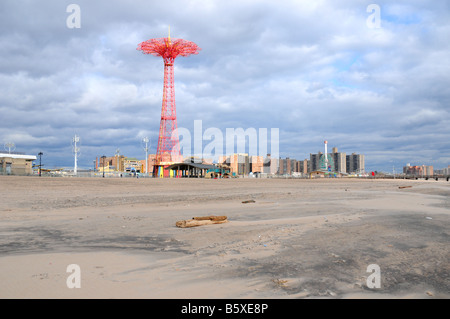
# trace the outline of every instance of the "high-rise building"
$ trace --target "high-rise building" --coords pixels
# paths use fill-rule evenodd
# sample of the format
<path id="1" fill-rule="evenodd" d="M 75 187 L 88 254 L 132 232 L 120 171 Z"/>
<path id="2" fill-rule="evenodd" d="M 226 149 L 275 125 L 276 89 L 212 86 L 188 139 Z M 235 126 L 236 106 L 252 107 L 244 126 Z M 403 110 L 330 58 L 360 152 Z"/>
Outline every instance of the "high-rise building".
<path id="1" fill-rule="evenodd" d="M 248 154 L 244 153 L 239 153 L 241 154 L 233 154 L 225 156 L 220 156 L 219 159 L 219 163 L 229 165 L 231 173 L 237 175 L 248 175 L 250 171 L 250 162 Z"/>
<path id="2" fill-rule="evenodd" d="M 297 162 L 299 163 L 299 172 L 303 174 L 307 174 L 309 171 L 308 166 L 309 168 L 309 163 L 310 161 L 306 159 L 305 159 L 302 161 Z"/>
<path id="3" fill-rule="evenodd" d="M 320 169 L 320 159 L 323 154 L 323 153 L 319 151 L 317 154 L 310 154 L 310 161 L 309 172 L 316 171 Z"/>
<path id="4" fill-rule="evenodd" d="M 293 173 L 296 173 L 300 172 L 300 165 L 298 160 L 292 159 L 288 157 L 284 159 L 283 160 L 280 156 L 277 174 L 280 175 L 293 175 Z"/>
<path id="5" fill-rule="evenodd" d="M 264 159 L 263 168 L 263 172 L 267 174 L 272 175 L 277 174 L 279 165 L 279 160 L 271 157 L 271 154 L 267 154 L 266 158 Z"/>
<path id="6" fill-rule="evenodd" d="M 285 174 L 290 175 L 292 174 L 292 161 L 288 156 L 285 161 L 286 161 L 286 165 Z"/>
<path id="7" fill-rule="evenodd" d="M 361 173 L 365 171 L 365 156 L 361 154 L 352 153 L 351 155 L 346 155 L 346 169 L 347 173 Z"/>
<path id="8" fill-rule="evenodd" d="M 299 172 L 299 168 L 298 161 L 295 159 L 291 159 L 291 174 L 293 173 L 297 173 Z"/>
<path id="9" fill-rule="evenodd" d="M 403 167 L 403 172 L 405 175 L 418 176 L 431 176 L 435 173 L 434 172 L 433 166 L 422 165 L 418 166 L 412 166 L 409 164 L 406 165 L 408 166 Z"/>
<path id="10" fill-rule="evenodd" d="M 250 171 L 254 173 L 262 173 L 263 171 L 263 166 L 264 158 L 261 156 L 251 156 L 250 159 Z"/>
<path id="11" fill-rule="evenodd" d="M 277 173 L 278 175 L 282 175 L 286 174 L 286 160 L 281 158 L 280 156 L 278 163 L 278 169 Z"/>
<path id="12" fill-rule="evenodd" d="M 238 174 L 241 175 L 248 175 L 250 171 L 250 165 L 249 158 L 248 154 L 238 154 Z"/>
<path id="13" fill-rule="evenodd" d="M 332 152 L 332 156 L 334 163 L 334 170 L 335 172 L 346 173 L 346 153 L 339 153 L 337 147 L 333 147 Z"/>
<path id="14" fill-rule="evenodd" d="M 317 154 L 310 154 L 309 172 L 318 171 L 322 171 L 326 170 L 330 172 L 347 173 L 360 173 L 365 171 L 365 159 L 364 155 L 353 153 L 350 155 L 346 155 L 346 153 L 339 153 L 337 147 L 332 147 L 332 153 L 323 154 L 320 150 Z M 329 165 L 326 169 L 325 165 Z"/>

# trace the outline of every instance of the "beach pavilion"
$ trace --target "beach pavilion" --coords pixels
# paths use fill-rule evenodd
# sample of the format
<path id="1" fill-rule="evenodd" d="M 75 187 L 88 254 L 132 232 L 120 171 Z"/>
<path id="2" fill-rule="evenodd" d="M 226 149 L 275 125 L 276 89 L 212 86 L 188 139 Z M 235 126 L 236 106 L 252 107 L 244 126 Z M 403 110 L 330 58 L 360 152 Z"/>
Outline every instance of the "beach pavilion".
<path id="1" fill-rule="evenodd" d="M 225 173 L 229 173 L 229 169 L 212 164 L 194 163 L 175 163 L 164 169 L 170 170 L 170 175 L 168 175 L 172 177 L 189 178 L 202 178 L 206 177 L 207 173 L 212 172 L 216 172 L 220 174 L 218 175 L 224 176 Z"/>

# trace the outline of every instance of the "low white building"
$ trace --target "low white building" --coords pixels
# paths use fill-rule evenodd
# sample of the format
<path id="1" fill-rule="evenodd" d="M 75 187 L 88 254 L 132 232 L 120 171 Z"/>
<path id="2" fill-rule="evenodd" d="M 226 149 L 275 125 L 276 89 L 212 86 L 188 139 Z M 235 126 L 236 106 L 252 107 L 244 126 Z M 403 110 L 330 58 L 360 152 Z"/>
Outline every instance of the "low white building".
<path id="1" fill-rule="evenodd" d="M 33 163 L 38 157 L 31 155 L 18 154 L 8 153 L 0 153 L 0 175 L 32 175 L 33 171 Z"/>

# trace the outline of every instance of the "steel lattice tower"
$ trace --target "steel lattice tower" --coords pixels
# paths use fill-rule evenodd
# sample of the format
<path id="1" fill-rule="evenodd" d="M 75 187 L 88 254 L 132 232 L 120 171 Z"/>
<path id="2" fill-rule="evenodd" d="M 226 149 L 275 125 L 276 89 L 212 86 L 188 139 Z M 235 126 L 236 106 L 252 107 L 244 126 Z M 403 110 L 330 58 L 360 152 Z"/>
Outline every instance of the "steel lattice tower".
<path id="1" fill-rule="evenodd" d="M 179 139 L 178 134 L 173 134 L 177 129 L 177 122 L 175 98 L 174 77 L 174 62 L 176 57 L 180 55 L 186 57 L 190 55 L 199 53 L 200 48 L 193 42 L 181 39 L 171 39 L 169 30 L 169 36 L 165 38 L 150 39 L 139 44 L 137 50 L 141 50 L 145 54 L 150 54 L 158 57 L 162 57 L 164 61 L 164 80 L 160 128 L 154 169 L 152 175 L 162 177 L 167 176 L 164 172 L 164 166 L 167 166 L 175 162 L 179 162 L 181 157 L 180 154 Z"/>

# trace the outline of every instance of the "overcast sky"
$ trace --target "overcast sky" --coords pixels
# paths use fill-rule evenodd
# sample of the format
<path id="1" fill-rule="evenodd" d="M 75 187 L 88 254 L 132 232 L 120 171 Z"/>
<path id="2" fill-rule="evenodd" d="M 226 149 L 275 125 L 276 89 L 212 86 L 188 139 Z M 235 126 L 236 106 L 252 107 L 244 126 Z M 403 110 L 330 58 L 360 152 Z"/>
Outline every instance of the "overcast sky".
<path id="1" fill-rule="evenodd" d="M 111 1 L 44 0 L 38 1 L 0 0 L 0 143 L 14 142 L 17 150 L 29 154 L 44 153 L 43 162 L 48 168 L 73 166 L 72 138 L 76 133 L 81 138 L 79 166 L 90 169 L 96 156 L 112 156 L 118 147 L 123 155 L 145 159 L 141 141 L 147 135 L 151 140 L 151 153 L 155 152 L 160 119 L 164 68 L 162 59 L 135 50 L 140 42 L 153 38 L 166 37 L 170 26 L 172 38 L 180 38 L 195 42 L 202 49 L 198 55 L 177 58 L 175 64 L 175 85 L 178 126 L 193 130 L 194 120 L 202 120 L 203 129 L 215 127 L 225 132 L 226 128 L 279 128 L 279 156 L 301 159 L 323 150 L 323 141 L 328 140 L 328 148 L 337 147 L 340 152 L 365 154 L 366 170 L 391 171 L 394 165 L 398 172 L 406 163 L 432 165 L 436 168 L 448 167 L 450 161 L 450 1 L 366 1 L 356 0 L 334 1 L 274 1 L 252 0 L 204 1 L 173 0 Z M 80 7 L 80 28 L 69 28 L 66 21 L 73 12 L 65 10 L 72 2 Z M 370 4 L 376 4 L 380 10 L 380 23 L 376 25 L 376 10 L 366 10 Z"/>

